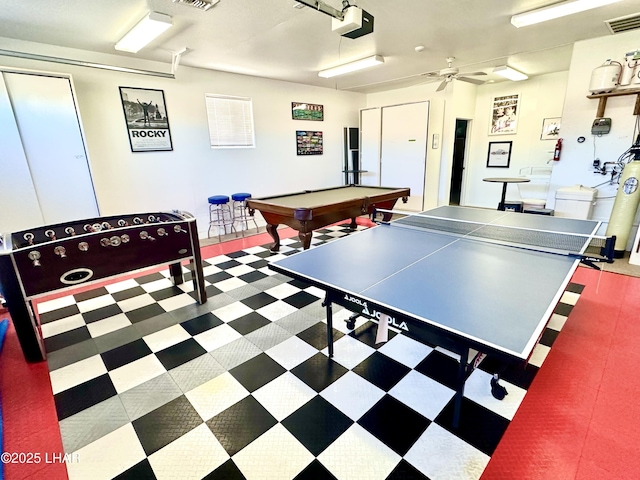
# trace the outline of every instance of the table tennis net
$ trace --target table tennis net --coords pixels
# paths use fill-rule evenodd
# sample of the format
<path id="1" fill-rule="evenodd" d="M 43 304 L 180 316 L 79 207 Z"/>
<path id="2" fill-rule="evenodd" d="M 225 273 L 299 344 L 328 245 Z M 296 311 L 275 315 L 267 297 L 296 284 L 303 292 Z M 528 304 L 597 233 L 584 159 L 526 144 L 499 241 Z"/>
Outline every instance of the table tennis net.
<path id="1" fill-rule="evenodd" d="M 438 232 L 476 239 L 481 239 L 496 243 L 553 253 L 558 253 L 570 255 L 594 256 L 593 261 L 613 261 L 613 245 L 615 237 L 610 238 L 599 236 L 533 229 L 520 227 L 489 224 L 476 222 L 421 215 L 411 215 L 395 220 L 393 224 L 419 229 Z"/>

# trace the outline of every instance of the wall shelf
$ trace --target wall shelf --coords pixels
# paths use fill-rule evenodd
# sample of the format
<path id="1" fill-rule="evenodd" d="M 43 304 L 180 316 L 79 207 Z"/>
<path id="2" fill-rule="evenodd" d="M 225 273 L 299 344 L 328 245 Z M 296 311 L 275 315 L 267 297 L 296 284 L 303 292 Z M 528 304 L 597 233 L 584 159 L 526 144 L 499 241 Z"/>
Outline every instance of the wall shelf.
<path id="1" fill-rule="evenodd" d="M 637 95 L 633 113 L 636 116 L 640 114 L 640 88 L 630 88 L 626 89 L 606 93 L 587 95 L 587 98 L 592 99 L 599 99 L 599 102 L 597 111 L 596 118 L 600 118 L 604 117 L 607 100 L 610 97 L 616 96 Z"/>

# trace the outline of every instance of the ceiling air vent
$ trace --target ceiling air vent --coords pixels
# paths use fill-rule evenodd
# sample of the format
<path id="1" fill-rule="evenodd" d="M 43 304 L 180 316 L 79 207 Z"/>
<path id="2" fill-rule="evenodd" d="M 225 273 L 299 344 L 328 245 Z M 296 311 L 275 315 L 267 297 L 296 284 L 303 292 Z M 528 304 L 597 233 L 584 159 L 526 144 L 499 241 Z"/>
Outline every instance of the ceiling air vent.
<path id="1" fill-rule="evenodd" d="M 173 0 L 173 2 L 190 6 L 197 8 L 201 10 L 206 11 L 218 3 L 221 0 Z"/>
<path id="2" fill-rule="evenodd" d="M 629 15 L 605 21 L 605 23 L 609 29 L 612 34 L 615 34 L 637 29 L 640 28 L 640 13 L 639 13 Z"/>

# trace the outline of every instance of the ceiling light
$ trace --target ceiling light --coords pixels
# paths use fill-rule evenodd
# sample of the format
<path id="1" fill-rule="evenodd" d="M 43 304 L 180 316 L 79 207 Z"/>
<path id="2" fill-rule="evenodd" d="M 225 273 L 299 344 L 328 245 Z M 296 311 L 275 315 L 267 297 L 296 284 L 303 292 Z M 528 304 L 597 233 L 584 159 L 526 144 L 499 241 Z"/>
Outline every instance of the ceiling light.
<path id="1" fill-rule="evenodd" d="M 492 72 L 496 74 L 513 81 L 519 81 L 528 79 L 528 76 L 525 74 L 506 65 L 500 66 L 494 68 Z"/>
<path id="2" fill-rule="evenodd" d="M 115 45 L 114 49 L 133 53 L 137 52 L 165 31 L 172 26 L 172 18 L 167 15 L 155 12 L 151 12 L 145 17 L 134 27 Z"/>
<path id="3" fill-rule="evenodd" d="M 375 55 L 370 57 L 328 69 L 323 70 L 318 73 L 319 77 L 328 78 L 352 72 L 373 66 L 384 63 L 384 57 L 380 55 Z"/>
<path id="4" fill-rule="evenodd" d="M 576 0 L 572 1 L 566 1 L 554 4 L 550 6 L 515 15 L 511 17 L 511 24 L 518 28 L 569 15 L 610 4 L 615 3 L 622 0 Z"/>

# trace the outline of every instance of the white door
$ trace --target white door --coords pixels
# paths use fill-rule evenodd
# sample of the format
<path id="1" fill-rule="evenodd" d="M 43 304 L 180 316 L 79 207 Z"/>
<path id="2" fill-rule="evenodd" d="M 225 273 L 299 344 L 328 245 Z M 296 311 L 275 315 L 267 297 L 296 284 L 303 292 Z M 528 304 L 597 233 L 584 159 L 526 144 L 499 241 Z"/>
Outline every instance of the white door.
<path id="1" fill-rule="evenodd" d="M 99 216 L 99 212 L 78 116 L 69 78 L 57 77 L 23 73 L 3 72 L 4 79 L 27 165 L 42 218 L 44 224 L 63 223 L 67 221 Z M 8 207 L 20 212 L 27 211 L 22 200 Z M 39 225 L 30 224 L 19 228 L 28 228 Z M 11 170 L 23 169 L 15 166 Z M 8 115 L 4 108 L 2 115 Z M 19 161 L 15 155 L 12 161 Z"/>
<path id="2" fill-rule="evenodd" d="M 27 162 L 19 131 L 15 119 L 2 73 L 0 73 L 0 211 L 0 233 L 9 233 L 35 226 L 45 224 Z"/>
<path id="3" fill-rule="evenodd" d="M 382 186 L 391 187 L 409 187 L 411 191 L 411 196 L 407 205 L 396 205 L 397 208 L 419 211 L 423 209 L 426 157 L 427 129 L 429 106 L 428 101 L 387 107 L 382 107 L 381 164 L 380 177 Z"/>
<path id="4" fill-rule="evenodd" d="M 369 109 L 361 110 L 360 115 L 360 169 L 366 171 L 361 173 L 360 178 L 361 185 L 372 186 L 380 186 L 380 142 L 381 120 L 381 111 L 378 107 L 374 109 Z"/>

